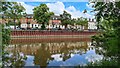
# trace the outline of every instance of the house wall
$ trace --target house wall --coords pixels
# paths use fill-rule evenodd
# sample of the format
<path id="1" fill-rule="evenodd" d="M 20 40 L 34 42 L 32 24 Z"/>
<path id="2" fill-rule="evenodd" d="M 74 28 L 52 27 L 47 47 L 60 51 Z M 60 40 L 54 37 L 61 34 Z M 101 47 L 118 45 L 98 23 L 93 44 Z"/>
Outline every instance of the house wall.
<path id="1" fill-rule="evenodd" d="M 88 29 L 97 29 L 97 25 L 96 22 L 88 22 Z"/>

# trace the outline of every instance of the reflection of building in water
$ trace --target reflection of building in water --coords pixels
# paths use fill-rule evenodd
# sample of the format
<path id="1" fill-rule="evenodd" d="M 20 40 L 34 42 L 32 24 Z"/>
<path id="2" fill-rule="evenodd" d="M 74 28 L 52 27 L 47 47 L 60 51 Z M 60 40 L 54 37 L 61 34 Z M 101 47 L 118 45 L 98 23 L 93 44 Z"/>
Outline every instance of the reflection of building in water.
<path id="1" fill-rule="evenodd" d="M 23 44 L 25 45 L 21 44 L 23 45 L 18 44 L 14 45 L 8 45 L 10 46 L 6 49 L 12 52 L 14 49 L 15 49 L 26 54 L 28 55 L 32 55 L 36 54 L 36 51 L 42 47 L 44 44 L 45 46 L 44 50 L 45 48 L 45 50 L 49 50 L 51 54 L 52 52 L 52 54 L 55 53 L 62 53 L 62 49 L 63 51 L 65 48 L 65 51 L 67 47 L 68 50 L 76 49 L 80 50 L 80 48 L 84 50 L 85 50 L 84 53 L 86 51 L 87 47 L 88 47 L 87 42 L 79 42 L 73 43 L 75 42 L 71 43 L 71 42 L 66 43 L 63 42 L 59 43 L 46 43 L 32 44 Z M 16 47 L 17 48 L 15 48 L 15 47 Z M 72 51 L 71 50 L 71 52 L 72 52 Z"/>
<path id="2" fill-rule="evenodd" d="M 61 43 L 45 43 L 31 44 L 23 44 L 25 45 L 21 44 L 21 45 L 19 44 L 11 45 L 7 48 L 5 49 L 8 50 L 10 52 L 14 52 L 16 50 L 19 52 L 21 52 L 25 54 L 26 55 L 31 55 L 35 56 L 35 57 L 34 61 L 35 65 L 39 65 L 46 66 L 48 61 L 51 60 L 53 60 L 51 56 L 55 54 L 60 54 L 60 57 L 64 59 L 61 59 L 64 61 L 69 58 L 70 58 L 72 53 L 75 54 L 81 54 L 79 55 L 86 53 L 87 49 L 88 51 L 88 45 L 89 47 L 88 42 L 65 42 L 67 43 L 63 42 L 59 42 Z"/>

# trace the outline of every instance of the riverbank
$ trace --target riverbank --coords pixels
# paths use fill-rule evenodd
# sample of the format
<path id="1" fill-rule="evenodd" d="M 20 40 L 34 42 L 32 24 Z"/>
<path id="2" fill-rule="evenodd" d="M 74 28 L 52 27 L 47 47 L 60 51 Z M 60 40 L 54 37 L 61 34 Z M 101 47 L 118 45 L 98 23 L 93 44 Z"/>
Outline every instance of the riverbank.
<path id="1" fill-rule="evenodd" d="M 22 44 L 35 43 L 41 43 L 45 42 L 43 43 L 50 42 L 74 42 L 79 41 L 77 42 L 81 41 L 85 41 L 87 42 L 91 41 L 91 38 L 43 38 L 45 39 L 37 38 L 28 38 L 30 39 L 26 38 L 23 39 L 21 38 L 17 39 L 11 39 L 10 43 L 13 44 Z"/>
<path id="2" fill-rule="evenodd" d="M 79 38 L 83 37 L 87 37 L 92 36 L 96 34 L 97 34 L 97 32 L 83 31 L 40 31 L 36 30 L 32 31 L 34 30 L 29 31 L 25 30 L 27 31 L 15 30 L 17 31 L 11 31 L 11 38 L 78 38 L 79 36 Z"/>
<path id="3" fill-rule="evenodd" d="M 36 38 L 37 39 L 41 38 L 41 39 L 54 38 L 89 38 L 94 35 L 85 35 L 87 36 L 83 35 L 22 35 L 20 36 L 11 36 L 12 39 L 26 39 L 24 38 L 32 39 Z"/>
<path id="4" fill-rule="evenodd" d="M 15 44 L 20 43 L 31 43 L 46 42 L 60 42 L 64 41 L 67 42 L 82 41 L 90 41 L 91 40 L 91 36 L 98 34 L 96 33 L 98 32 L 94 32 L 82 31 L 84 32 L 76 31 L 12 31 L 11 34 L 11 43 L 17 43 Z"/>

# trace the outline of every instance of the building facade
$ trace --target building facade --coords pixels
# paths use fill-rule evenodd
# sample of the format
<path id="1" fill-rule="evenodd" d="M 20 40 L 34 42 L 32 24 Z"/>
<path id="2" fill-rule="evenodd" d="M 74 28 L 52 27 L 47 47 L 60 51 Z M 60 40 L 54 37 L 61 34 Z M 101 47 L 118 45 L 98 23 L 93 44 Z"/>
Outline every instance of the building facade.
<path id="1" fill-rule="evenodd" d="M 96 23 L 95 19 L 89 19 L 88 24 L 88 30 L 97 30 L 97 21 Z"/>
<path id="2" fill-rule="evenodd" d="M 27 29 L 38 29 L 39 28 L 40 29 L 42 25 L 43 24 L 39 24 L 36 20 L 33 19 L 33 14 L 27 14 L 26 16 L 21 18 L 22 19 L 19 19 L 20 24 L 20 28 Z M 65 29 L 65 26 L 60 24 L 62 23 L 60 19 L 62 18 L 60 16 L 52 15 L 50 18 L 49 23 L 48 21 L 48 25 L 45 25 L 46 29 L 50 29 L 48 30 L 55 29 L 55 30 L 58 29 L 56 30 L 61 29 Z M 85 30 L 97 30 L 97 24 L 95 20 L 96 19 L 88 19 L 88 22 L 87 27 L 81 26 L 82 25 L 77 25 L 71 26 L 73 25 L 67 25 L 67 29 L 72 29 Z M 8 23 L 8 22 L 13 20 L 9 19 L 8 19 L 3 16 L 5 15 L 2 15 L 4 19 L 0 18 L 0 23 L 5 24 L 3 23 Z M 18 20 L 15 21 L 17 25 L 18 21 Z M 10 26 L 13 27 L 14 30 L 14 26 L 15 25 Z M 12 23 L 14 24 L 14 22 Z"/>

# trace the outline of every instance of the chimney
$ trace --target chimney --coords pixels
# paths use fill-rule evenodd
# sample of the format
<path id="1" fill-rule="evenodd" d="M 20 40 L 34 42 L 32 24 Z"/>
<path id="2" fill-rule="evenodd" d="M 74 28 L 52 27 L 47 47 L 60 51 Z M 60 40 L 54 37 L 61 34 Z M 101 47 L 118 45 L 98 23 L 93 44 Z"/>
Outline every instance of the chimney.
<path id="1" fill-rule="evenodd" d="M 90 17 L 89 20 L 90 21 L 91 21 Z"/>
<path id="2" fill-rule="evenodd" d="M 94 22 L 94 19 L 92 19 L 92 22 Z"/>

